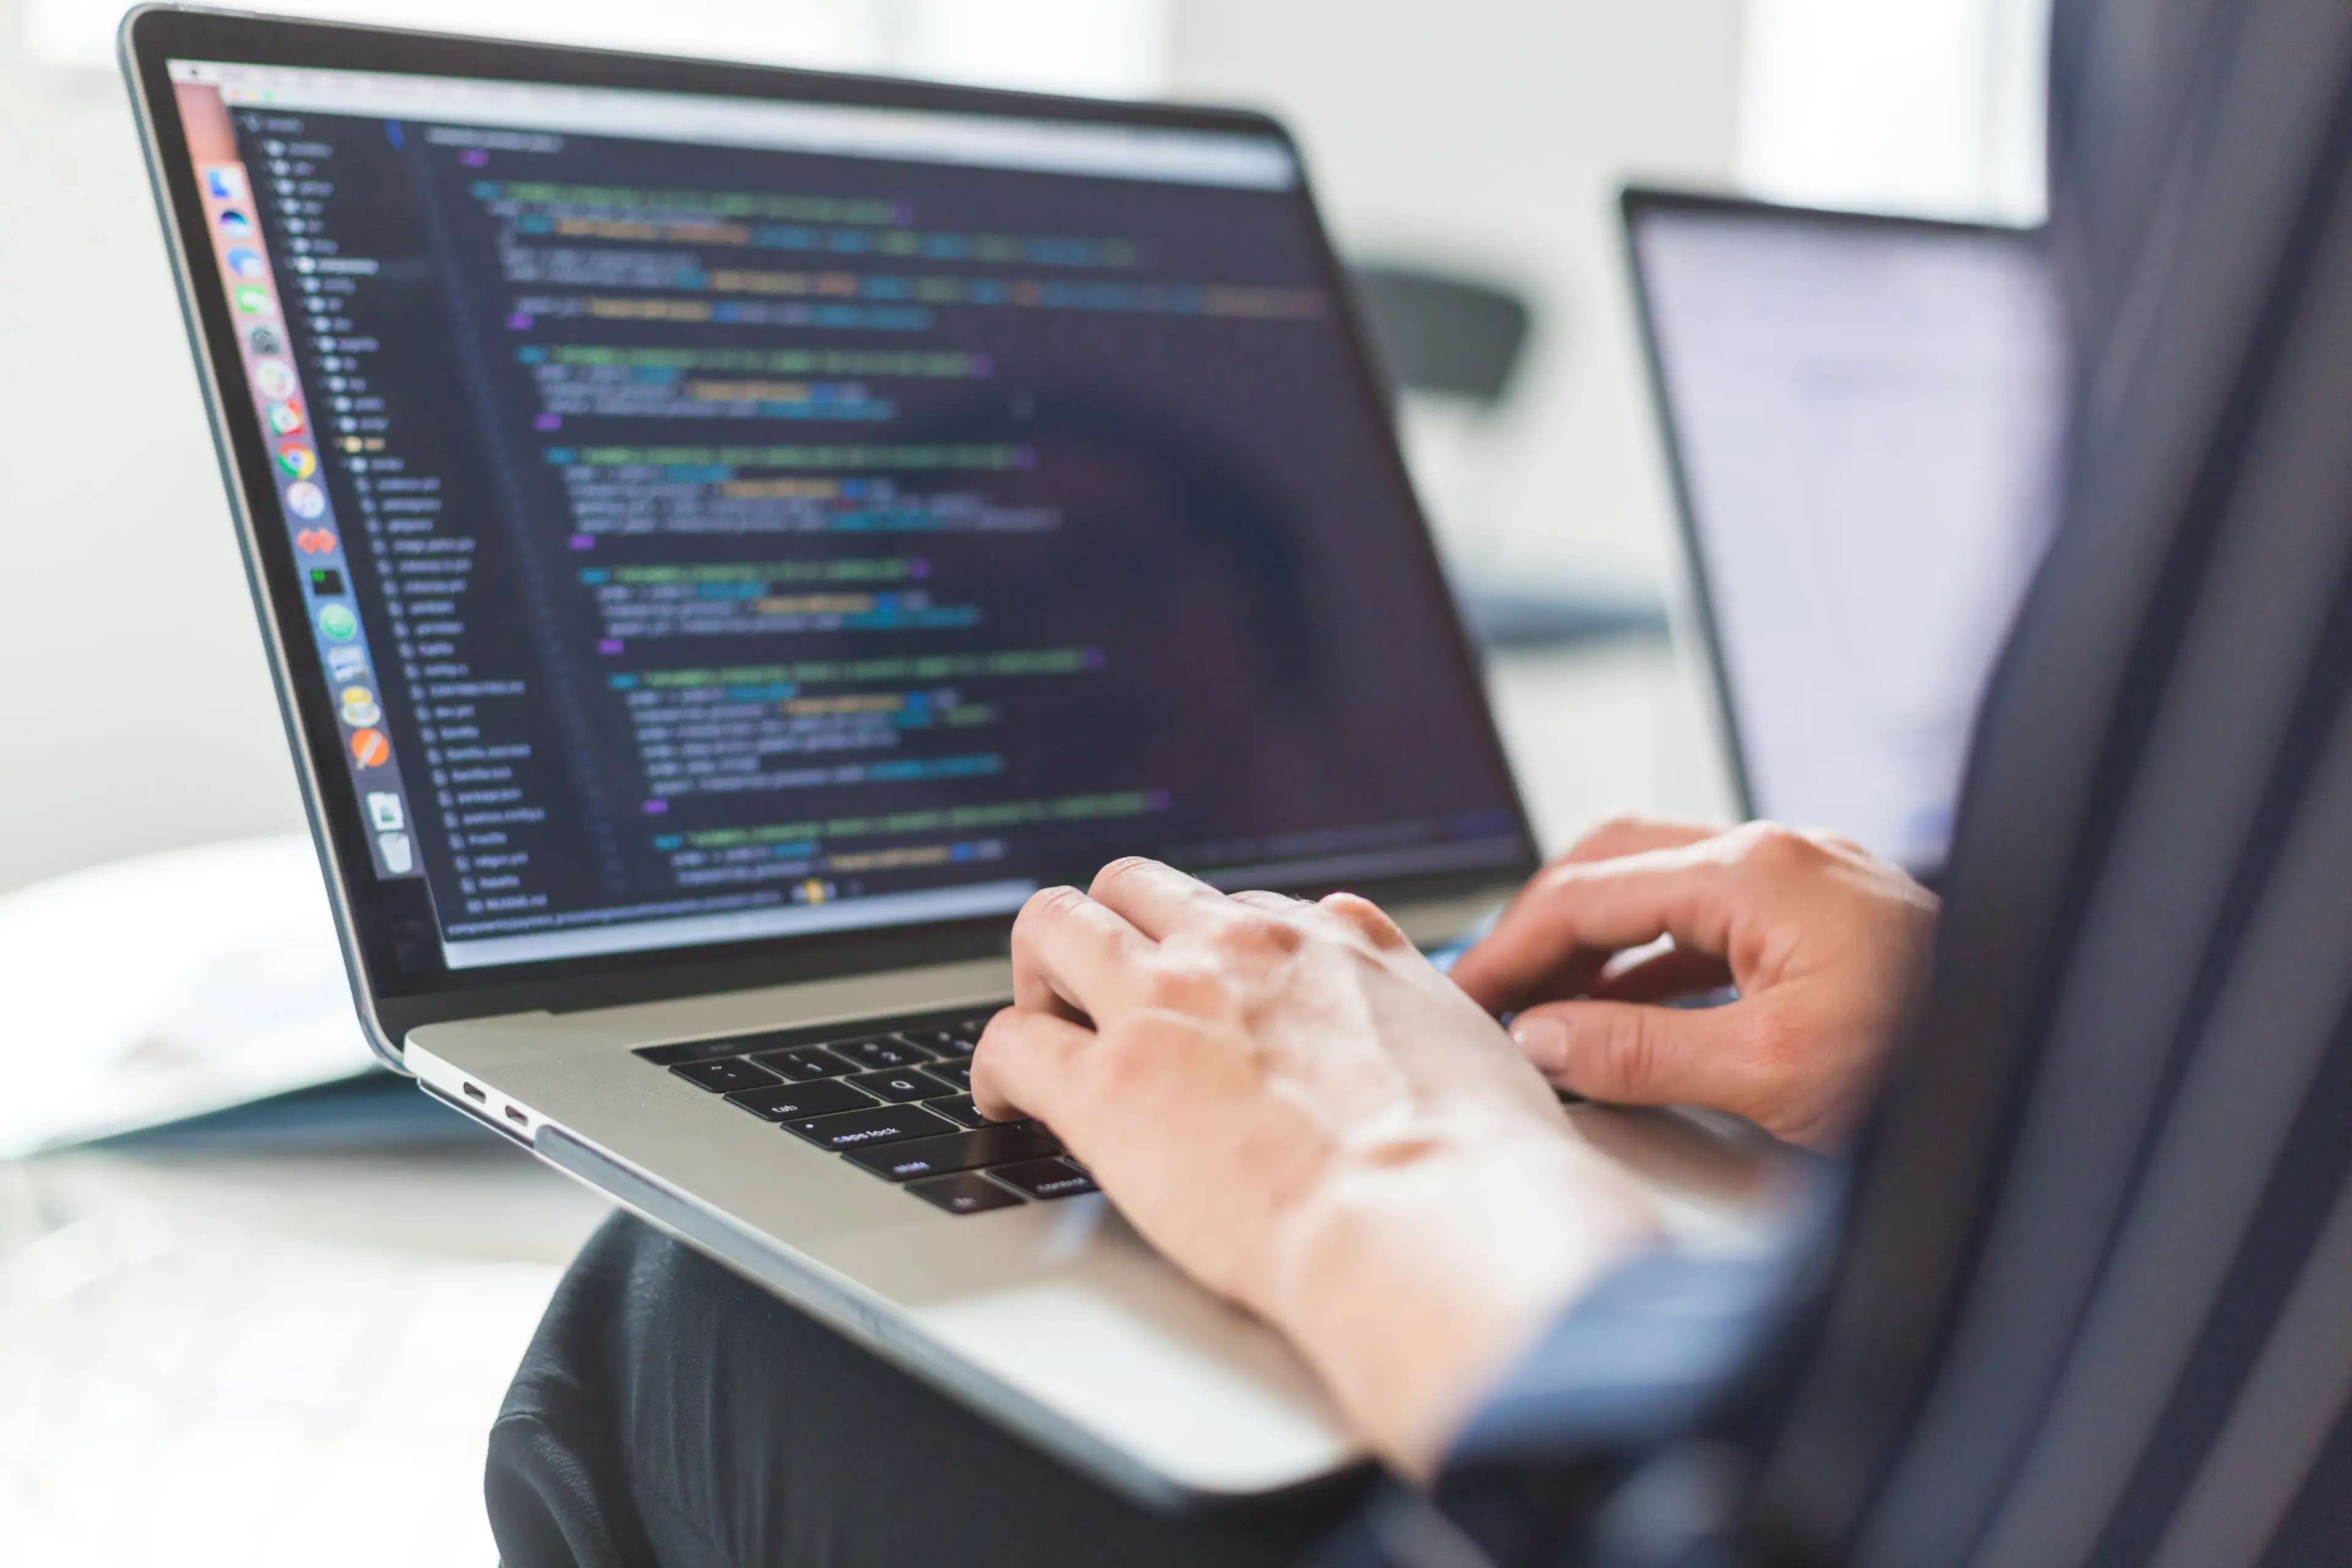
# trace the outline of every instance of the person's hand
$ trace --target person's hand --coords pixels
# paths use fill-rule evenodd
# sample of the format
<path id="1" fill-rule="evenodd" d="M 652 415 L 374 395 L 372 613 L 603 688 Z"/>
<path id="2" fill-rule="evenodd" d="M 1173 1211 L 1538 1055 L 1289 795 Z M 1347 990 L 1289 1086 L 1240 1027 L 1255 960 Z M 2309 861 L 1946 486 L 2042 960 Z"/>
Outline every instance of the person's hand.
<path id="1" fill-rule="evenodd" d="M 1835 836 L 1756 822 L 1733 829 L 1628 818 L 1596 830 L 1532 879 L 1487 935 L 1456 961 L 1453 979 L 1490 1013 L 1512 1016 L 1513 1039 L 1553 1084 L 1605 1102 L 1700 1105 L 1743 1114 L 1781 1138 L 1822 1149 L 1835 1145 L 1866 1100 L 1927 966 L 1937 909 L 1936 898 L 1895 867 Z M 1733 985 L 1739 1000 L 1710 1008 L 1670 1009 L 1660 1002 Z M 1638 953 L 1664 936 L 1673 945 Z"/>
<path id="2" fill-rule="evenodd" d="M 1594 1274 L 1652 1234 L 1647 1207 L 1625 1175 L 1584 1143 L 1548 1088 L 1495 1022 L 1428 962 L 1377 907 L 1349 894 L 1309 904 L 1264 892 L 1228 896 L 1156 862 L 1126 859 L 1104 868 L 1088 894 L 1060 887 L 1033 896 L 1014 925 L 1015 1002 L 986 1027 L 973 1062 L 972 1091 L 990 1117 L 1038 1116 L 1050 1125 L 1141 1234 L 1209 1287 L 1267 1319 L 1294 1341 L 1374 1446 L 1405 1469 L 1425 1468 L 1486 1379 Z"/>

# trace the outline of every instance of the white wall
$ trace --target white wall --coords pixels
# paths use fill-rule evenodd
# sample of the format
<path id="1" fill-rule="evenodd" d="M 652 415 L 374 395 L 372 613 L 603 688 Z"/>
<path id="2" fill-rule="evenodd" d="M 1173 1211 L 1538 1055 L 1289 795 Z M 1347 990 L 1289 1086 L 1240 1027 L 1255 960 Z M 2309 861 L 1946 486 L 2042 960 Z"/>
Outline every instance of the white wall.
<path id="1" fill-rule="evenodd" d="M 1125 95 L 1153 95 L 1163 89 L 1171 0 L 662 0 L 658 5 L 641 0 L 270 0 L 258 9 L 322 19 L 548 40 L 604 47 L 720 56 L 819 68 L 902 73 L 1041 89 Z M 50 62 L 110 71 L 122 0 L 22 0 L 35 51 Z"/>
<path id="2" fill-rule="evenodd" d="M 0 230 L 0 888 L 143 849 L 299 826 L 299 808 L 141 163 L 121 87 L 98 72 L 55 74 L 29 61 L 20 0 L 0 0 L 0 166 L 9 170 L 8 222 Z"/>
<path id="3" fill-rule="evenodd" d="M 1180 0 L 1171 74 L 1178 95 L 1244 101 L 1276 110 L 1298 132 L 1340 246 L 1352 253 L 1439 262 L 1522 289 L 1537 305 L 1538 331 L 1497 459 L 1513 482 L 1473 491 L 1500 517 L 1440 517 L 1461 561 L 1521 582 L 1577 579 L 1648 585 L 1672 561 L 1670 502 L 1658 458 L 1621 262 L 1614 195 L 1628 175 L 1720 186 L 1731 170 L 1742 16 L 1741 0 Z"/>
<path id="4" fill-rule="evenodd" d="M 2028 224 L 2039 221 L 2045 208 L 2044 149 L 2049 0 L 1749 0 L 1737 168 L 1744 186 L 1773 198 L 1816 205 L 1910 211 Z"/>
<path id="5" fill-rule="evenodd" d="M 0 232 L 0 889 L 144 849 L 299 826 L 299 808 L 121 89 L 107 76 L 37 66 L 26 53 L 26 0 L 0 0 L 0 166 L 10 171 L 11 223 Z M 1646 580 L 1669 560 L 1667 511 L 1617 258 L 1612 192 L 1626 172 L 1720 182 L 1731 162 L 1740 3 L 1725 0 L 1177 0 L 1173 76 L 1180 94 L 1265 103 L 1298 127 L 1345 246 L 1456 263 L 1528 288 L 1545 318 L 1510 443 L 1528 461 L 1502 535 L 1503 559 L 1526 573 Z"/>

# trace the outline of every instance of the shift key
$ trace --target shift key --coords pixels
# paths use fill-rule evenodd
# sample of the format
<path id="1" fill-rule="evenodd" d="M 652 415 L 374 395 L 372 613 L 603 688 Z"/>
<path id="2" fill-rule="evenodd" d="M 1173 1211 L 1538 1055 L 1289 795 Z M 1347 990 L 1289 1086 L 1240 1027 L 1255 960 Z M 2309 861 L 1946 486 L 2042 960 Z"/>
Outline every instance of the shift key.
<path id="1" fill-rule="evenodd" d="M 820 1146 L 837 1151 L 851 1151 L 867 1146 L 929 1137 L 955 1131 L 954 1124 L 911 1103 L 784 1121 L 790 1131 Z"/>
<path id="2" fill-rule="evenodd" d="M 1015 1126 L 1001 1126 L 893 1143 L 890 1147 L 846 1151 L 848 1160 L 894 1182 L 973 1169 L 981 1166 L 1033 1160 L 1059 1152 L 1059 1146 L 1053 1139 Z"/>

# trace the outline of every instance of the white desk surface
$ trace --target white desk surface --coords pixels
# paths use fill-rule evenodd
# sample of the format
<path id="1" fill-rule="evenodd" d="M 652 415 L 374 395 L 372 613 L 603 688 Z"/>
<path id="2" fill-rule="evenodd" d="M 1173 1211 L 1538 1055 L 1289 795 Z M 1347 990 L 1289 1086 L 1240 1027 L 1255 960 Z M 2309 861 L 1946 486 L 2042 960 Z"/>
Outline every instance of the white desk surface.
<path id="1" fill-rule="evenodd" d="M 479 1494 L 484 1435 L 562 1267 L 606 1211 L 599 1199 L 517 1152 L 488 1143 L 474 1152 L 240 1157 L 76 1152 L 0 1165 L 0 1558 L 26 1563 L 314 1563 L 326 1539 L 344 1564 L 489 1564 L 495 1560 Z M 1556 846 L 1589 822 L 1627 808 L 1720 816 L 1724 794 L 1686 677 L 1664 649 L 1636 646 L 1596 654 L 1505 658 L 1495 668 L 1496 703 L 1541 835 Z M 1718 1222 L 1758 1181 L 1755 1167 L 1668 1128 L 1625 1126 L 1612 1135 L 1648 1147 L 1661 1174 L 1696 1195 L 1686 1210 L 1698 1224 Z"/>

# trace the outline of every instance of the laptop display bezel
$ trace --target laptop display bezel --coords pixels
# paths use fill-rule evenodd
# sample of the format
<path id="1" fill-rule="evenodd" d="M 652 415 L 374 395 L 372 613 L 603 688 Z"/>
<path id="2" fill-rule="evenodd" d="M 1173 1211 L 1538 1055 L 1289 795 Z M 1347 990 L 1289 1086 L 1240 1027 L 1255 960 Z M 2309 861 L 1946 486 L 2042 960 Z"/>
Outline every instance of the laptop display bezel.
<path id="1" fill-rule="evenodd" d="M 1759 815 L 1745 736 L 1731 683 L 1719 626 L 1707 552 L 1699 526 L 1682 425 L 1674 409 L 1648 270 L 1640 249 L 1640 228 L 1647 218 L 1660 215 L 1718 216 L 1853 230 L 1988 237 L 2026 245 L 2039 244 L 2042 230 L 1990 223 L 1788 205 L 1723 194 L 1629 184 L 1621 191 L 1622 229 L 1654 417 L 1666 462 L 1693 617 L 1706 658 L 1713 715 L 1717 724 L 1739 815 L 1745 819 Z M 1928 875 L 1938 868 L 1910 868 Z"/>
<path id="2" fill-rule="evenodd" d="M 121 50 L 270 666 L 361 1012 L 378 1049 L 396 1062 L 399 1039 L 423 1023 L 527 1011 L 603 1006 L 1002 955 L 1013 918 L 1009 915 L 462 970 L 403 965 L 372 865 L 358 801 L 347 784 L 329 689 L 315 658 L 289 655 L 310 646 L 302 593 L 224 292 L 205 272 L 210 238 L 168 68 L 173 58 L 396 72 L 1241 133 L 1278 139 L 1297 156 L 1287 132 L 1273 119 L 1244 110 L 1107 101 L 156 6 L 131 11 L 121 26 Z M 1342 269 L 1318 216 L 1301 163 L 1294 195 L 1312 230 L 1322 282 L 1338 305 L 1352 374 L 1349 393 L 1381 432 L 1386 480 L 1422 515 L 1390 424 L 1390 405 Z M 1448 631 L 1458 662 L 1449 675 L 1475 711 L 1489 762 L 1503 780 L 1512 776 L 1483 692 L 1478 657 L 1455 608 L 1424 520 L 1414 539 L 1419 587 Z M 1351 889 L 1387 903 L 1455 897 L 1522 879 L 1536 865 L 1527 813 L 1512 781 L 1509 803 L 1528 851 L 1511 865 L 1351 880 Z M 1334 889 L 1323 882 L 1272 883 L 1303 897 Z"/>

